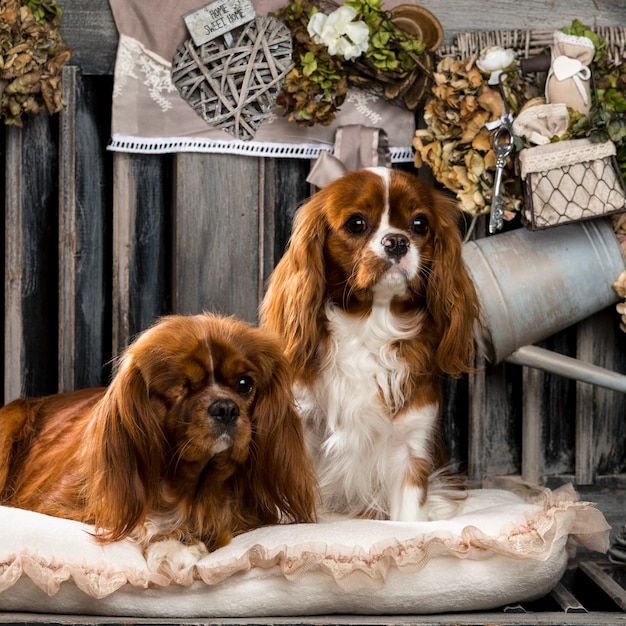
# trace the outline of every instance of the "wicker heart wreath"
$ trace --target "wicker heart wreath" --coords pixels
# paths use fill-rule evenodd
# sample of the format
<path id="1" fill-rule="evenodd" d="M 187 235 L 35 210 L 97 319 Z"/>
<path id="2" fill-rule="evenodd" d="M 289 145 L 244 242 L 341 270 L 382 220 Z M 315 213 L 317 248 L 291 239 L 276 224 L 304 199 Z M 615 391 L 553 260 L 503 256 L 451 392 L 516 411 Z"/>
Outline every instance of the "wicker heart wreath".
<path id="1" fill-rule="evenodd" d="M 206 122 L 244 140 L 250 140 L 273 106 L 285 76 L 292 66 L 292 38 L 289 29 L 277 19 L 268 17 L 257 17 L 237 31 L 233 31 L 232 44 L 227 37 L 214 39 L 198 47 L 189 39 L 179 46 L 175 54 L 172 67 L 172 80 L 182 96 Z"/>

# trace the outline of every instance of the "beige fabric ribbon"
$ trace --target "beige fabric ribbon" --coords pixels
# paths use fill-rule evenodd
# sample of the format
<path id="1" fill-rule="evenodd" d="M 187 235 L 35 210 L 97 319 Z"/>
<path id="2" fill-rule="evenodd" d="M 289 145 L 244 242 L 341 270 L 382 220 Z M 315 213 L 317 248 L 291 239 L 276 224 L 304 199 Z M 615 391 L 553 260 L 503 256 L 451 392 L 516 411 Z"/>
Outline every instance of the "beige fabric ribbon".
<path id="1" fill-rule="evenodd" d="M 368 127 L 361 125 L 346 125 L 338 128 L 336 132 L 333 155 L 328 151 L 322 151 L 311 168 L 307 181 L 319 188 L 324 187 L 347 172 L 374 166 L 391 167 L 391 161 L 388 138 L 386 133 L 382 128 Z"/>

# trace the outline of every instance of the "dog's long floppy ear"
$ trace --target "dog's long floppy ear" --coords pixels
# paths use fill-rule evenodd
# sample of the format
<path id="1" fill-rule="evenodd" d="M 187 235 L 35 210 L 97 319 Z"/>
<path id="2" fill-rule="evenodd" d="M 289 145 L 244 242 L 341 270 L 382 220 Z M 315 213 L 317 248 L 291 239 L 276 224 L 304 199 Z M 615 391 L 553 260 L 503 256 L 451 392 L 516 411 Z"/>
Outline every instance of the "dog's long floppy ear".
<path id="1" fill-rule="evenodd" d="M 301 376 L 314 365 L 316 348 L 320 342 L 322 330 L 319 321 L 321 310 L 325 301 L 326 287 L 324 256 L 324 246 L 327 230 L 323 209 L 326 194 L 322 191 L 310 199 L 296 214 L 288 247 L 269 279 L 267 292 L 263 300 L 260 311 L 260 323 L 283 338 L 284 350 L 297 376 Z"/>
<path id="2" fill-rule="evenodd" d="M 25 399 L 17 399 L 6 405 L 0 409 L 0 496 L 8 485 L 9 474 L 16 451 L 16 443 L 20 438 L 29 418 L 29 401 Z"/>
<path id="3" fill-rule="evenodd" d="M 427 299 L 428 307 L 438 327 L 440 338 L 436 356 L 438 367 L 453 377 L 472 370 L 472 362 L 475 351 L 474 344 L 474 329 L 480 314 L 479 302 L 476 290 L 462 259 L 462 242 L 458 226 L 459 210 L 454 201 L 437 192 L 435 196 L 439 220 L 434 242 L 435 250 L 427 288 Z"/>
<path id="4" fill-rule="evenodd" d="M 258 525 L 275 524 L 284 519 L 294 522 L 314 522 L 314 511 L 317 492 L 317 482 L 313 466 L 307 451 L 301 422 L 295 410 L 292 392 L 293 379 L 287 362 L 276 342 L 268 343 L 259 353 L 261 379 L 258 383 L 252 421 L 253 431 L 249 462 L 239 478 L 238 515 L 245 525 Z"/>
<path id="5" fill-rule="evenodd" d="M 163 461 L 163 432 L 145 381 L 131 354 L 127 352 L 122 358 L 116 373 L 105 395 L 95 408 L 91 431 L 87 433 L 94 452 L 91 459 L 93 479 L 87 496 L 89 505 L 94 517 L 99 538 L 106 541 L 115 541 L 127 537 L 144 519 L 151 506 L 151 502 L 157 488 Z"/>

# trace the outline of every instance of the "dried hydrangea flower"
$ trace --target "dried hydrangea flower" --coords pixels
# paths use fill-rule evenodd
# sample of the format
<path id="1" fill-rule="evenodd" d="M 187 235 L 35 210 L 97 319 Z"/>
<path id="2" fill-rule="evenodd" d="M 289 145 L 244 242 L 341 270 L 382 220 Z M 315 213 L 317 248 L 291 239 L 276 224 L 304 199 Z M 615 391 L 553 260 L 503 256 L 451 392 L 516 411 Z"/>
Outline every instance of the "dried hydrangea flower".
<path id="1" fill-rule="evenodd" d="M 455 194 L 462 209 L 469 214 L 478 215 L 489 212 L 492 199 L 496 159 L 492 143 L 492 132 L 487 129 L 485 123 L 498 121 L 504 112 L 504 105 L 500 92 L 487 84 L 486 78 L 476 66 L 474 56 L 466 60 L 446 56 L 437 63 L 431 96 L 424 108 L 425 129 L 418 129 L 415 134 L 413 145 L 415 149 L 415 166 L 428 165 L 437 181 Z M 505 203 L 505 219 L 511 219 L 522 206 L 522 195 L 520 182 L 514 171 L 512 158 L 507 166 L 503 191 Z M 517 77 L 509 76 L 507 84 L 508 95 L 512 104 L 525 102 L 534 92 Z"/>
<path id="2" fill-rule="evenodd" d="M 0 78 L 7 83 L 0 102 L 0 115 L 6 124 L 22 126 L 22 115 L 45 111 L 51 114 L 59 112 L 63 107 L 61 77 L 62 66 L 70 59 L 73 50 L 67 47 L 60 33 L 60 23 L 61 11 L 53 0 L 31 0 L 26 4 L 22 4 L 20 0 L 0 0 Z"/>

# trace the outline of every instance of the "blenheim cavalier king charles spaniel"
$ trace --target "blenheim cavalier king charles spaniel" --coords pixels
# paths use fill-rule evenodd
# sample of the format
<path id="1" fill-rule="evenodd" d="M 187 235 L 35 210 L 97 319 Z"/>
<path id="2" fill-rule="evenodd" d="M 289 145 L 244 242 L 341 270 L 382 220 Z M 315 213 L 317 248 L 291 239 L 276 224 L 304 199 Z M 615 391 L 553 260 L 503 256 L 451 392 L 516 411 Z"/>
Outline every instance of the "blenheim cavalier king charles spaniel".
<path id="1" fill-rule="evenodd" d="M 296 398 L 322 491 L 321 519 L 336 515 L 412 521 L 452 515 L 464 489 L 448 488 L 439 468 L 446 465 L 439 430 L 442 372 L 456 377 L 470 370 L 474 352 L 473 327 L 480 314 L 476 291 L 464 265 L 456 204 L 409 173 L 383 168 L 372 168 L 348 173 L 313 196 L 296 214 L 289 247 L 271 276 L 261 310 L 262 325 L 282 335 L 286 354 L 296 374 Z"/>
<path id="2" fill-rule="evenodd" d="M 312 522 L 317 484 L 306 450 L 301 423 L 294 409 L 290 369 L 275 336 L 234 319 L 204 314 L 194 316 L 168 315 L 138 337 L 120 358 L 109 388 L 89 389 L 39 398 L 18 399 L 0 409 L 0 503 L 95 525 L 96 537 L 107 542 L 129 538 L 141 543 L 151 568 L 166 560 L 174 568 L 184 567 L 226 543 L 236 534 L 283 521 Z"/>

